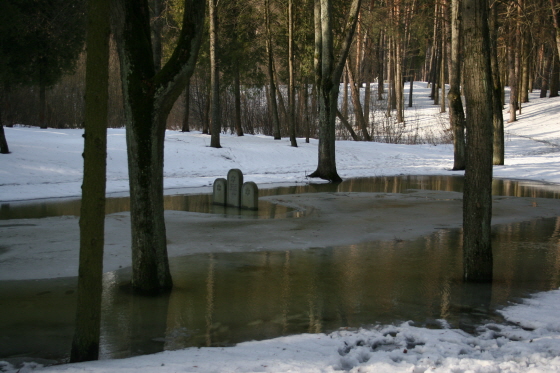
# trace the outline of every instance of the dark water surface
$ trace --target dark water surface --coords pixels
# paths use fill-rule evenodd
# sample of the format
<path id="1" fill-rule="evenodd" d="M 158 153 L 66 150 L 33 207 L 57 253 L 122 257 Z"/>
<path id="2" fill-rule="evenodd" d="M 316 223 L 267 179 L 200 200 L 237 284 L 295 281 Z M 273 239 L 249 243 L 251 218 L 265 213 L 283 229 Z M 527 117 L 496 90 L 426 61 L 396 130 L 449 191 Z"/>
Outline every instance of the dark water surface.
<path id="1" fill-rule="evenodd" d="M 390 177 L 380 177 L 348 179 L 339 184 L 322 183 L 293 186 L 283 186 L 259 190 L 259 197 L 275 195 L 323 192 L 370 192 L 401 193 L 409 189 L 448 191 L 463 192 L 463 176 L 392 176 Z M 168 195 L 164 197 L 165 210 L 190 211 L 194 212 L 240 214 L 250 217 L 266 218 L 285 217 L 290 211 L 287 207 L 272 205 L 264 201 L 259 201 L 259 211 L 255 212 L 221 207 L 212 205 L 212 195 L 208 194 L 190 194 Z M 38 218 L 67 215 L 79 216 L 81 203 L 80 199 L 46 199 L 44 200 L 5 202 L 0 202 L 0 220 Z M 560 199 L 560 188 L 554 184 L 548 184 L 530 181 L 499 179 L 493 179 L 493 195 Z M 108 197 L 106 203 L 106 214 L 130 210 L 129 197 Z"/>
<path id="2" fill-rule="evenodd" d="M 104 280 L 102 335 L 102 358 L 118 358 L 192 346 L 225 346 L 244 341 L 305 332 L 329 332 L 342 327 L 352 328 L 413 320 L 418 326 L 441 327 L 439 319 L 444 319 L 452 326 L 472 332 L 479 323 L 501 320 L 495 310 L 534 292 L 560 287 L 560 218 L 550 218 L 498 226 L 493 231 L 495 280 L 491 286 L 462 283 L 461 231 L 457 229 L 441 229 L 431 235 L 410 241 L 389 241 L 347 246 L 273 252 L 200 254 L 170 259 L 175 286 L 170 294 L 158 297 L 131 296 L 122 286 L 129 280 L 128 270 L 105 273 Z M 0 359 L 29 356 L 58 360 L 67 359 L 73 331 L 76 278 L 30 281 L 0 281 Z M 341 191 L 369 191 L 402 192 L 409 188 L 461 191 L 462 177 L 403 177 L 347 181 L 337 188 Z M 539 186 L 509 181 L 496 181 L 494 194 L 556 198 L 560 195 L 553 186 Z M 315 191 L 332 191 L 333 185 L 325 184 L 319 186 L 293 187 L 260 191 L 269 194 L 301 193 Z"/>

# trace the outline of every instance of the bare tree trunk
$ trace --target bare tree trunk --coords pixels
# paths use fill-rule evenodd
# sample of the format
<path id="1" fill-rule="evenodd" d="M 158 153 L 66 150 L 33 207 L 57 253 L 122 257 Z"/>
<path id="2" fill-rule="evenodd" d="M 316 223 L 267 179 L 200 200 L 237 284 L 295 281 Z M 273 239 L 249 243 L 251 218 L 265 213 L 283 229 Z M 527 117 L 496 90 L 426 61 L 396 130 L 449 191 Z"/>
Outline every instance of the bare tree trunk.
<path id="1" fill-rule="evenodd" d="M 393 13 L 395 30 L 394 45 L 394 55 L 395 59 L 394 63 L 395 73 L 395 96 L 397 116 L 397 123 L 404 123 L 404 81 L 403 77 L 404 63 L 404 54 L 403 50 L 404 46 L 403 27 L 403 8 L 400 0 L 394 0 L 394 6 Z"/>
<path id="2" fill-rule="evenodd" d="M 6 94 L 4 89 L 0 89 L 0 154 L 8 154 L 10 153 L 9 149 L 4 130 L 4 124 L 3 120 L 4 116 L 2 111 L 4 106 L 5 97 L 4 97 Z"/>
<path id="3" fill-rule="evenodd" d="M 559 96 L 560 84 L 560 62 L 557 53 L 553 53 L 553 65 L 550 80 L 550 91 L 549 98 L 557 97 Z"/>
<path id="4" fill-rule="evenodd" d="M 102 289 L 104 238 L 106 173 L 109 64 L 110 0 L 89 0 L 88 5 L 87 36 L 86 86 L 85 103 L 84 166 L 81 207 L 79 223 L 80 229 L 80 249 L 75 330 L 72 343 L 70 362 L 97 360 L 99 355 Z"/>
<path id="5" fill-rule="evenodd" d="M 152 41 L 154 61 L 154 66 L 156 73 L 161 69 L 162 57 L 162 48 L 163 26 L 163 20 L 162 16 L 163 6 L 163 0 L 153 0 L 153 13 L 152 36 Z"/>
<path id="6" fill-rule="evenodd" d="M 465 170 L 465 118 L 461 96 L 461 53 L 461 39 L 462 35 L 461 18 L 459 14 L 461 7 L 461 0 L 452 0 L 452 23 L 451 58 L 452 68 L 450 72 L 450 88 L 448 94 L 450 110 L 450 116 L 451 128 L 453 132 L 454 158 L 453 170 Z"/>
<path id="7" fill-rule="evenodd" d="M 354 141 L 359 141 L 360 139 L 353 129 L 351 125 L 343 114 L 342 114 L 338 109 L 336 114 L 337 116 L 345 127 L 349 132 L 351 136 Z"/>
<path id="8" fill-rule="evenodd" d="M 351 69 L 351 60 L 349 56 L 346 65 L 346 69 L 348 73 L 349 80 L 353 105 L 354 109 L 354 114 L 357 122 L 362 132 L 363 138 L 367 141 L 371 141 L 371 138 L 367 130 L 367 125 L 364 118 L 362 107 L 360 100 L 360 93 L 356 85 L 353 72 Z"/>
<path id="9" fill-rule="evenodd" d="M 548 96 L 547 95 L 549 88 L 549 82 L 551 74 L 550 75 L 553 58 L 551 51 L 550 53 L 550 48 L 543 44 L 544 52 L 544 65 L 541 80 L 541 85 L 540 98 L 544 98 Z"/>
<path id="10" fill-rule="evenodd" d="M 288 63 L 289 77 L 288 102 L 289 109 L 288 118 L 290 137 L 290 142 L 292 147 L 297 147 L 295 117 L 295 93 L 294 70 L 294 59 L 293 42 L 294 34 L 293 30 L 294 26 L 293 13 L 293 0 L 288 0 Z"/>
<path id="11" fill-rule="evenodd" d="M 208 0 L 209 18 L 210 49 L 211 93 L 211 139 L 210 146 L 214 148 L 221 148 L 220 140 L 221 124 L 221 113 L 220 96 L 219 75 L 218 50 L 218 21 L 216 0 Z"/>
<path id="12" fill-rule="evenodd" d="M 509 34 L 509 40 L 507 44 L 508 60 L 508 78 L 510 90 L 509 111 L 509 122 L 516 122 L 517 100 L 517 78 L 515 65 L 516 55 L 515 45 L 516 45 L 515 25 L 512 20 L 510 23 Z M 513 13 L 514 15 L 513 5 L 510 5 L 509 14 L 510 12 L 510 20 Z"/>
<path id="13" fill-rule="evenodd" d="M 234 88 L 235 104 L 235 127 L 237 136 L 242 136 L 244 135 L 241 123 L 241 98 L 240 77 L 239 66 L 235 66 Z"/>
<path id="14" fill-rule="evenodd" d="M 42 129 L 47 129 L 48 126 L 46 116 L 46 89 L 45 84 L 41 82 L 39 88 L 39 127 Z"/>
<path id="15" fill-rule="evenodd" d="M 559 12 L 560 2 L 559 0 L 550 0 L 553 19 L 553 24 L 556 32 L 555 33 L 556 46 L 558 54 L 559 56 L 560 54 L 560 16 Z"/>
<path id="16" fill-rule="evenodd" d="M 182 31 L 176 42 L 174 51 L 160 73 L 156 74 L 153 64 L 150 35 L 148 4 L 146 0 L 113 0 L 112 7 L 115 22 L 114 29 L 119 54 L 126 118 L 126 129 L 130 195 L 132 247 L 132 288 L 143 293 L 160 293 L 168 290 L 173 286 L 168 262 L 163 200 L 163 163 L 165 130 L 168 113 L 183 90 L 195 67 L 204 24 L 205 0 L 185 0 L 185 8 L 191 11 L 183 13 Z"/>
<path id="17" fill-rule="evenodd" d="M 432 83 L 431 90 L 430 98 L 434 100 L 434 104 L 437 106 L 438 102 L 436 102 L 438 92 L 437 91 L 438 70 L 439 40 L 438 34 L 439 20 L 439 2 L 435 2 L 434 19 L 433 31 L 432 46 L 430 65 L 430 73 L 429 82 Z"/>
<path id="18" fill-rule="evenodd" d="M 445 78 L 446 50 L 445 41 L 442 37 L 441 65 L 440 66 L 440 76 L 439 80 L 441 89 L 441 94 L 440 113 L 445 113 L 446 111 L 446 101 L 445 82 Z"/>
<path id="19" fill-rule="evenodd" d="M 493 114 L 492 82 L 490 52 L 490 41 L 488 26 L 488 4 L 486 0 L 463 0 L 462 11 L 464 29 L 465 93 L 467 112 L 466 120 L 467 134 L 467 146 L 463 204 L 463 276 L 466 281 L 477 282 L 491 282 L 493 275 L 493 261 L 491 241 L 492 190 Z"/>
<path id="20" fill-rule="evenodd" d="M 384 33 L 382 32 L 379 38 L 378 49 L 378 85 L 377 94 L 378 92 L 377 99 L 379 100 L 383 100 L 384 86 L 384 52 L 385 48 L 383 46 L 384 42 Z"/>
<path id="21" fill-rule="evenodd" d="M 335 64 L 332 19 L 332 0 L 315 0 L 315 55 L 316 79 L 319 91 L 319 152 L 318 167 L 310 176 L 324 179 L 334 182 L 342 181 L 336 169 L 335 150 L 335 124 L 341 75 L 345 64 L 355 31 L 361 0 L 352 0 L 345 28 L 346 34 L 342 43 L 337 62 Z"/>
<path id="22" fill-rule="evenodd" d="M 274 138 L 276 140 L 280 140 L 281 138 L 280 124 L 278 110 L 276 92 L 276 87 L 274 75 L 274 62 L 272 44 L 272 36 L 270 22 L 270 7 L 269 0 L 265 0 L 265 9 L 266 39 L 266 45 L 268 62 L 267 67 L 270 87 L 269 92 L 269 98 L 271 110 Z"/>
<path id="23" fill-rule="evenodd" d="M 348 116 L 348 90 L 349 86 L 348 81 L 348 74 L 347 67 L 346 67 L 343 73 L 343 89 L 342 110 L 342 114 L 346 119 Z"/>
<path id="24" fill-rule="evenodd" d="M 184 100 L 183 104 L 184 108 L 184 114 L 182 126 L 182 132 L 190 132 L 189 122 L 190 116 L 190 78 L 187 82 L 184 92 Z"/>
<path id="25" fill-rule="evenodd" d="M 441 36 L 441 58 L 439 79 L 439 83 L 441 91 L 440 97 L 441 97 L 440 109 L 440 113 L 446 113 L 446 77 L 445 73 L 447 61 L 447 34 L 448 36 L 447 28 L 447 24 L 448 2 L 445 0 L 441 4 L 441 28 L 440 32 Z"/>
<path id="26" fill-rule="evenodd" d="M 504 165 L 505 157 L 504 125 L 503 120 L 502 90 L 498 60 L 497 42 L 498 38 L 498 3 L 495 2 L 491 10 L 489 22 L 490 32 L 490 44 L 491 62 L 493 86 L 492 92 L 493 100 L 493 165 Z"/>
<path id="27" fill-rule="evenodd" d="M 8 154 L 10 153 L 4 130 L 4 126 L 1 122 L 1 117 L 0 118 L 0 154 Z"/>

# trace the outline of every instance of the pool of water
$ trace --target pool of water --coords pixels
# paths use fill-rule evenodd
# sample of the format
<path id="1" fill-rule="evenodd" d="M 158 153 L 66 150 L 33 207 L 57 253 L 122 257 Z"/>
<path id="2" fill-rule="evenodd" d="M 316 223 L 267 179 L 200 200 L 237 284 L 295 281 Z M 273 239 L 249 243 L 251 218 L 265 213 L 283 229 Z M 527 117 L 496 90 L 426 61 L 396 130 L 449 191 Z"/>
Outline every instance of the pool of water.
<path id="1" fill-rule="evenodd" d="M 410 189 L 449 191 L 463 192 L 463 176 L 402 176 L 380 177 L 348 179 L 339 184 L 324 183 L 289 186 L 282 186 L 271 188 L 262 188 L 258 191 L 260 197 L 275 195 L 323 192 L 369 192 L 402 193 Z M 255 212 L 212 205 L 212 196 L 209 192 L 205 194 L 186 194 L 166 195 L 164 199 L 165 209 L 206 213 L 233 214 L 240 214 L 247 217 L 266 218 L 276 218 L 291 217 L 292 210 L 284 206 L 271 204 L 265 201 L 259 201 L 259 210 Z M 0 220 L 40 218 L 65 215 L 79 216 L 81 203 L 80 199 L 47 199 L 43 200 L 7 202 L 0 203 Z M 560 188 L 556 185 L 547 184 L 529 181 L 498 179 L 493 180 L 493 194 L 506 196 L 552 198 L 560 198 Z M 106 213 L 108 214 L 130 210 L 129 197 L 109 197 L 106 201 Z"/>
<path id="2" fill-rule="evenodd" d="M 396 323 L 411 320 L 418 325 L 440 327 L 440 318 L 452 325 L 471 332 L 482 322 L 502 320 L 495 310 L 533 292 L 554 289 L 560 285 L 560 218 L 551 218 L 499 226 L 493 230 L 495 278 L 491 285 L 463 284 L 462 279 L 461 231 L 457 229 L 441 229 L 431 235 L 410 241 L 397 240 L 346 246 L 272 252 L 200 254 L 170 259 L 175 286 L 172 293 L 157 297 L 144 297 L 130 294 L 125 286 L 131 274 L 126 270 L 105 273 L 104 280 L 101 358 L 118 358 L 194 346 L 228 346 L 242 341 L 264 339 L 297 333 L 329 332 L 341 328 L 356 328 L 369 325 Z M 67 359 L 73 331 L 76 278 L 30 281 L 1 281 L 0 289 L 0 359 L 27 356 L 57 360 Z M 350 181 L 335 187 L 341 191 L 369 191 L 402 192 L 411 189 L 462 190 L 462 179 L 455 177 L 416 178 L 404 177 L 364 181 Z M 555 189 L 500 180 L 493 192 L 500 194 L 558 198 Z M 279 188 L 266 193 L 279 194 L 334 190 L 334 185 L 323 184 L 316 186 Z"/>

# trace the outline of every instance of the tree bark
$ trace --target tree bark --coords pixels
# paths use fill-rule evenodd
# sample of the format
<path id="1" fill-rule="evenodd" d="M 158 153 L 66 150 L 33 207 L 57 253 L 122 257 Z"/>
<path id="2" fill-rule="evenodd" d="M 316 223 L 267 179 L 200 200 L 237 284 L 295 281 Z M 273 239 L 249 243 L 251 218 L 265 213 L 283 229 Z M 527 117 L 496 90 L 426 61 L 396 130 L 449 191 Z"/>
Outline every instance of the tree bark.
<path id="1" fill-rule="evenodd" d="M 495 2 L 490 12 L 489 24 L 490 30 L 490 43 L 491 63 L 493 87 L 492 91 L 493 101 L 493 165 L 504 165 L 505 159 L 505 149 L 504 130 L 503 115 L 502 92 L 502 88 L 500 80 L 500 72 L 498 60 L 498 52 L 497 48 L 498 38 L 498 2 Z"/>
<path id="2" fill-rule="evenodd" d="M 516 122 L 516 113 L 518 105 L 517 102 L 517 78 L 515 65 L 516 55 L 516 36 L 514 31 L 516 26 L 512 20 L 511 20 L 509 30 L 509 39 L 507 44 L 508 62 L 508 81 L 510 89 L 509 112 L 509 122 Z M 510 19 L 511 19 L 511 15 L 515 13 L 513 10 L 513 5 L 510 5 L 509 14 L 510 12 Z"/>
<path id="3" fill-rule="evenodd" d="M 355 31 L 361 0 L 352 0 L 345 28 L 346 30 L 336 65 L 334 59 L 334 53 L 332 23 L 332 0 L 315 0 L 315 61 L 317 81 L 319 96 L 319 128 L 318 167 L 309 177 L 317 177 L 334 182 L 342 181 L 336 169 L 335 150 L 335 124 L 341 75 L 345 64 Z"/>
<path id="4" fill-rule="evenodd" d="M 336 114 L 345 127 L 349 132 L 351 136 L 354 141 L 359 141 L 360 139 L 353 129 L 351 125 L 343 114 L 342 114 L 338 109 Z"/>
<path id="5" fill-rule="evenodd" d="M 219 79 L 218 46 L 218 21 L 216 0 L 208 0 L 209 7 L 209 23 L 210 45 L 211 97 L 211 139 L 210 146 L 214 148 L 221 148 L 220 140 L 221 124 L 220 90 Z"/>
<path id="6" fill-rule="evenodd" d="M 237 136 L 244 136 L 241 121 L 241 96 L 240 77 L 239 66 L 235 66 L 234 86 L 235 106 L 235 128 Z"/>
<path id="7" fill-rule="evenodd" d="M 46 116 L 46 87 L 45 85 L 42 81 L 39 86 L 39 127 L 42 129 L 47 129 L 48 127 Z"/>
<path id="8" fill-rule="evenodd" d="M 10 153 L 7 141 L 5 136 L 4 127 L 2 120 L 2 110 L 0 106 L 0 154 L 8 154 Z"/>
<path id="9" fill-rule="evenodd" d="M 109 60 L 110 9 L 110 0 L 89 0 L 88 5 L 87 37 L 86 84 L 85 100 L 84 167 L 81 208 L 79 221 L 80 233 L 80 249 L 75 330 L 72 343 L 70 362 L 78 362 L 98 359 L 99 354 L 101 311 L 105 210 L 107 135 Z"/>
<path id="10" fill-rule="evenodd" d="M 288 107 L 288 118 L 291 147 L 297 147 L 296 135 L 295 112 L 295 97 L 294 64 L 294 53 L 293 49 L 294 39 L 294 34 L 293 27 L 294 29 L 293 10 L 293 0 L 288 0 L 288 68 L 289 72 Z"/>
<path id="11" fill-rule="evenodd" d="M 557 51 L 560 56 L 560 16 L 559 12 L 560 2 L 559 0 L 550 0 L 553 20 L 553 24 L 555 29 L 555 38 Z"/>
<path id="12" fill-rule="evenodd" d="M 163 26 L 162 12 L 163 10 L 163 0 L 153 0 L 153 14 L 152 37 L 153 52 L 154 62 L 154 66 L 156 73 L 161 69 L 162 59 L 162 48 Z"/>
<path id="13" fill-rule="evenodd" d="M 550 80 L 550 89 L 549 98 L 557 97 L 559 96 L 560 84 L 560 62 L 557 53 L 554 53 L 553 58 L 553 63 Z"/>
<path id="14" fill-rule="evenodd" d="M 184 114 L 182 126 L 182 132 L 190 132 L 190 128 L 189 124 L 190 120 L 190 79 L 188 79 L 184 91 L 184 100 L 183 104 L 184 108 Z"/>
<path id="15" fill-rule="evenodd" d="M 167 254 L 163 199 L 163 155 L 165 131 L 167 117 L 174 103 L 185 87 L 194 70 L 203 33 L 205 6 L 205 0 L 185 0 L 181 32 L 173 53 L 159 73 L 155 74 L 150 36 L 148 0 L 118 0 L 113 3 L 115 24 L 114 29 L 119 55 L 125 107 L 128 162 L 130 191 L 132 244 L 132 285 L 135 290 L 144 293 L 158 293 L 169 290 L 172 286 Z"/>
<path id="16" fill-rule="evenodd" d="M 276 87 L 274 75 L 274 62 L 272 44 L 272 35 L 270 23 L 270 7 L 269 0 L 265 0 L 264 6 L 265 6 L 266 41 L 267 57 L 268 59 L 267 68 L 270 88 L 269 93 L 269 98 L 271 110 L 274 138 L 276 140 L 280 140 L 281 138 L 280 124 L 278 110 L 276 92 Z"/>
<path id="17" fill-rule="evenodd" d="M 487 0 L 463 0 L 462 11 L 464 29 L 465 97 L 467 112 L 466 120 L 467 136 L 466 168 L 464 186 L 463 209 L 463 273 L 465 281 L 484 282 L 492 282 L 493 262 L 491 240 L 492 187 L 493 119 L 492 77 L 491 72 L 490 49 L 490 40 L 487 20 L 488 16 L 488 5 Z"/>
<path id="18" fill-rule="evenodd" d="M 453 170 L 465 170 L 465 116 L 461 96 L 461 67 L 461 18 L 459 14 L 461 7 L 461 0 L 452 0 L 452 23 L 451 56 L 450 87 L 448 94 L 450 112 L 449 112 L 451 128 L 453 132 L 454 158 Z"/>
<path id="19" fill-rule="evenodd" d="M 363 139 L 366 141 L 371 141 L 371 138 L 368 132 L 367 125 L 364 118 L 362 106 L 360 100 L 360 94 L 359 90 L 356 85 L 356 82 L 354 78 L 354 74 L 351 68 L 352 64 L 349 57 L 346 64 L 346 70 L 348 73 L 349 83 L 351 91 L 352 101 L 353 106 L 354 110 L 354 114 L 357 122 L 362 132 Z"/>
<path id="20" fill-rule="evenodd" d="M 541 81 L 541 85 L 540 98 L 544 98 L 548 96 L 547 95 L 549 88 L 549 82 L 551 74 L 550 75 L 553 57 L 552 53 L 550 52 L 550 48 L 543 44 L 544 52 L 544 64 Z"/>

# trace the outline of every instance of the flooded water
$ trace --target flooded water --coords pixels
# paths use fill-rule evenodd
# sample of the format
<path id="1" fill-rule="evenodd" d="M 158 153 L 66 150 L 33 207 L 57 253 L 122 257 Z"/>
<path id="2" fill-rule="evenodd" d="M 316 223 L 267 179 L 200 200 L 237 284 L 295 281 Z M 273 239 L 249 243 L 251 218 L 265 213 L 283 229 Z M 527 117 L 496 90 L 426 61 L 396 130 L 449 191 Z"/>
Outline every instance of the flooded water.
<path id="1" fill-rule="evenodd" d="M 393 176 L 391 177 L 380 177 L 349 179 L 339 184 L 322 183 L 293 186 L 283 186 L 259 190 L 259 196 L 324 192 L 369 192 L 402 193 L 409 189 L 434 190 L 463 192 L 463 176 Z M 198 194 L 165 195 L 164 199 L 165 209 L 171 210 L 226 214 L 240 214 L 248 217 L 265 218 L 274 218 L 290 216 L 290 209 L 283 206 L 275 205 L 259 200 L 259 210 L 255 212 L 217 206 L 212 204 L 212 197 L 210 193 Z M 21 202 L 0 202 L 0 220 L 38 218 L 67 215 L 72 216 L 79 216 L 81 199 L 49 199 Z M 527 181 L 497 179 L 493 180 L 493 194 L 506 196 L 552 198 L 560 198 L 560 189 L 555 185 Z M 129 211 L 130 205 L 128 197 L 106 198 L 106 214 Z"/>
<path id="2" fill-rule="evenodd" d="M 170 259 L 175 286 L 170 294 L 158 297 L 133 296 L 122 287 L 130 278 L 127 270 L 106 273 L 104 277 L 102 336 L 102 358 L 118 358 L 192 346 L 228 346 L 242 341 L 264 339 L 297 333 L 329 332 L 344 327 L 352 328 L 413 320 L 417 325 L 440 327 L 439 319 L 444 319 L 452 326 L 471 331 L 482 322 L 501 320 L 495 310 L 533 292 L 554 289 L 560 286 L 560 218 L 551 218 L 496 227 L 493 232 L 495 279 L 491 286 L 462 283 L 461 231 L 457 229 L 442 229 L 429 236 L 410 241 L 375 242 L 357 245 L 273 252 L 201 254 Z M 73 330 L 76 278 L 33 281 L 2 281 L 0 287 L 0 358 L 28 356 L 60 360 L 68 356 Z M 397 178 L 350 181 L 336 190 L 402 192 L 411 189 L 462 190 L 462 179 L 456 177 L 412 178 L 403 176 L 404 184 Z M 558 198 L 558 192 L 551 187 L 500 181 L 493 191 L 497 194 Z M 297 193 L 328 190 L 332 185 L 269 189 L 268 194 Z"/>

